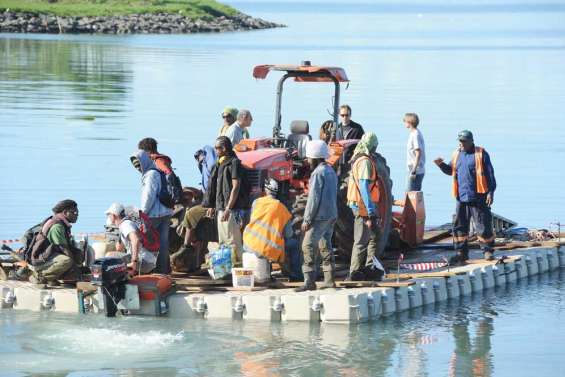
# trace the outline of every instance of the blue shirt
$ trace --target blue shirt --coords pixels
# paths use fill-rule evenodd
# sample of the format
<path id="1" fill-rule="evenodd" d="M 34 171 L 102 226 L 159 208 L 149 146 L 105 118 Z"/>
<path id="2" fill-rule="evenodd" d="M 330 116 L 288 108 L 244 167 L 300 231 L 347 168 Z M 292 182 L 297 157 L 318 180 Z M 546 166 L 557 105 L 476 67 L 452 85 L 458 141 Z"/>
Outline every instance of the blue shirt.
<path id="1" fill-rule="evenodd" d="M 336 173 L 331 166 L 324 162 L 319 164 L 312 173 L 309 182 L 309 192 L 303 220 L 309 225 L 314 221 L 320 221 L 335 220 L 337 217 L 337 191 L 338 181 Z"/>
<path id="2" fill-rule="evenodd" d="M 476 173 L 475 150 L 471 152 L 460 151 L 457 161 L 457 179 L 459 188 L 458 193 L 458 200 L 461 202 L 475 202 L 479 197 L 485 194 L 478 194 L 476 190 Z M 491 163 L 489 154 L 483 150 L 483 154 L 485 173 L 490 194 L 495 192 L 496 186 L 496 182 L 493 167 Z M 451 163 L 449 165 L 451 168 Z"/>

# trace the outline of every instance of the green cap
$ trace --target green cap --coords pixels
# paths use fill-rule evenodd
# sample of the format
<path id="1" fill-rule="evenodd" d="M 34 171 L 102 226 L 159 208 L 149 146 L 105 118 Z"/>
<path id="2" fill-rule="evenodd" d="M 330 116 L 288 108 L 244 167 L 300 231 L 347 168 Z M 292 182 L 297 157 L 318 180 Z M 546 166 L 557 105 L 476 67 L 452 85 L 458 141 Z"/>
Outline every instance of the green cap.
<path id="1" fill-rule="evenodd" d="M 222 115 L 230 115 L 235 119 L 237 118 L 238 110 L 237 108 L 231 107 L 225 107 L 223 110 Z"/>
<path id="2" fill-rule="evenodd" d="M 473 135 L 471 131 L 467 130 L 463 130 L 458 133 L 458 140 L 461 141 L 473 141 Z"/>

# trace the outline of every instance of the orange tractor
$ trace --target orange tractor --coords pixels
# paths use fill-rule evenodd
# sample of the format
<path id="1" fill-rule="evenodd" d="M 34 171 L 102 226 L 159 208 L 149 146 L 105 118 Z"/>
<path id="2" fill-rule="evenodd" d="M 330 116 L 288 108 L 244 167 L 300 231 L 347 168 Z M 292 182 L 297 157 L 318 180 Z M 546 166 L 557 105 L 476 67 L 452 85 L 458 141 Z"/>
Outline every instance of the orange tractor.
<path id="1" fill-rule="evenodd" d="M 267 177 L 275 178 L 280 185 L 279 199 L 287 205 L 293 214 L 293 225 L 296 233 L 299 234 L 307 198 L 310 170 L 305 157 L 305 145 L 311 139 L 308 121 L 298 120 L 290 122 L 290 133 L 286 135 L 282 133 L 282 118 L 281 114 L 283 87 L 285 82 L 290 79 L 300 83 L 329 83 L 334 85 L 332 141 L 330 144 L 331 156 L 328 161 L 335 169 L 338 175 L 340 184 L 338 192 L 338 208 L 339 214 L 334 233 L 334 245 L 338 250 L 338 255 L 348 259 L 351 254 L 353 239 L 353 213 L 347 205 L 346 193 L 350 169 L 349 161 L 358 140 L 344 140 L 342 131 L 337 118 L 340 104 L 340 84 L 349 82 L 344 69 L 337 67 L 312 66 L 309 62 L 304 62 L 300 66 L 286 65 L 260 65 L 253 68 L 253 78 L 264 79 L 271 71 L 280 71 L 284 73 L 278 82 L 277 89 L 274 127 L 272 136 L 244 140 L 235 147 L 239 158 L 246 169 L 252 199 L 262 195 L 264 182 Z M 392 211 L 393 199 L 391 192 L 392 182 L 389 175 L 390 171 L 383 157 L 378 153 L 376 159 L 378 174 L 378 185 L 380 192 L 380 200 L 378 204 L 381 220 L 381 239 L 379 245 L 379 254 L 383 254 L 393 221 Z"/>

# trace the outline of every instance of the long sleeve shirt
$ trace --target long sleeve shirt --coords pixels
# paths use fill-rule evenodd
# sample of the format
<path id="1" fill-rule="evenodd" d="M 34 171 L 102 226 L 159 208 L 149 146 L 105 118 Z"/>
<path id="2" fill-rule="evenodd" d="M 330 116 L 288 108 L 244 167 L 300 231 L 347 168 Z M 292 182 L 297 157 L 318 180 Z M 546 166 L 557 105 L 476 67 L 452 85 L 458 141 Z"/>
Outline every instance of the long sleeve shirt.
<path id="1" fill-rule="evenodd" d="M 457 199 L 461 202 L 472 202 L 476 201 L 487 194 L 479 194 L 476 190 L 477 185 L 476 178 L 476 171 L 475 152 L 473 148 L 472 152 L 461 151 L 457 160 L 457 180 L 459 188 Z M 496 189 L 496 181 L 493 168 L 489 154 L 485 151 L 483 151 L 483 163 L 489 191 L 492 195 Z M 444 163 L 441 164 L 440 168 L 446 175 L 452 175 L 453 168 L 452 165 L 452 161 L 448 164 Z"/>
<path id="2" fill-rule="evenodd" d="M 320 163 L 312 173 L 309 182 L 309 192 L 303 220 L 309 225 L 314 221 L 322 221 L 333 220 L 337 218 L 337 187 L 338 183 L 336 174 L 332 167 L 325 163 Z"/>

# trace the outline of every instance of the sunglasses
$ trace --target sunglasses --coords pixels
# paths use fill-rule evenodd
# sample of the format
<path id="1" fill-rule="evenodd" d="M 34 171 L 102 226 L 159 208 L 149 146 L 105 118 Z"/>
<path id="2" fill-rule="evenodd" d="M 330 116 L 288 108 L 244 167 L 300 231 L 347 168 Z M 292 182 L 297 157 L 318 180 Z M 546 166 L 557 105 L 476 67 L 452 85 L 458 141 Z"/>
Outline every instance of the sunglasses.
<path id="1" fill-rule="evenodd" d="M 225 119 L 232 117 L 232 116 L 228 114 L 229 115 L 222 115 L 222 118 Z"/>

